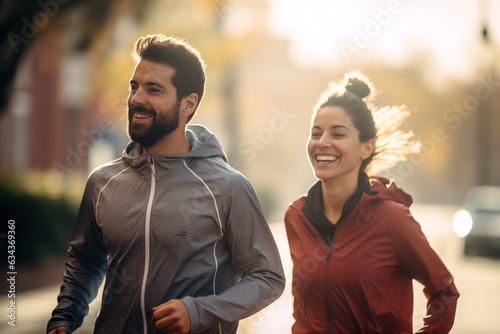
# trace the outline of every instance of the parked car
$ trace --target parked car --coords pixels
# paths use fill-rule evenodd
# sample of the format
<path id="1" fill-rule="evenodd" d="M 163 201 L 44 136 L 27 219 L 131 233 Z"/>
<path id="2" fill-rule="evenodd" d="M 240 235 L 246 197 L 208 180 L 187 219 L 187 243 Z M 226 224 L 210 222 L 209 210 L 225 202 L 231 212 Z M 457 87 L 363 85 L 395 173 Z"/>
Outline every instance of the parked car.
<path id="1" fill-rule="evenodd" d="M 465 238 L 464 247 L 464 253 L 468 255 L 491 256 L 500 258 L 500 187 L 496 186 L 477 186 L 469 190 L 465 197 L 465 207 L 454 215 L 452 223 L 455 233 L 459 236 Z"/>

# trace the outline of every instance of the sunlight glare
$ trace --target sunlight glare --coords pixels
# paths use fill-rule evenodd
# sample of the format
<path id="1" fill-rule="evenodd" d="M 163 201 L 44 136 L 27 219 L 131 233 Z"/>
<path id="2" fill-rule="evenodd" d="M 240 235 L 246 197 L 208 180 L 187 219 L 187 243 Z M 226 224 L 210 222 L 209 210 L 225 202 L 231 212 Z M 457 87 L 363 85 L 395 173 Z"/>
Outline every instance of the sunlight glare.
<path id="1" fill-rule="evenodd" d="M 460 237 L 464 237 L 468 235 L 470 232 L 472 228 L 473 222 L 472 218 L 469 212 L 465 210 L 462 209 L 455 213 L 455 214 L 452 219 L 452 226 L 454 231 L 456 235 Z"/>
<path id="2" fill-rule="evenodd" d="M 362 19 L 355 9 L 356 5 L 349 2 L 329 1 L 324 0 L 307 2 L 307 6 L 304 5 L 304 1 L 294 1 L 287 0 L 285 5 L 283 0 L 270 1 L 271 11 L 269 26 L 272 33 L 276 36 L 287 38 L 293 37 L 291 49 L 294 60 L 305 65 L 318 63 L 330 66 L 333 62 L 341 60 L 342 55 L 338 47 L 339 42 L 349 38 L 352 26 L 356 25 Z"/>

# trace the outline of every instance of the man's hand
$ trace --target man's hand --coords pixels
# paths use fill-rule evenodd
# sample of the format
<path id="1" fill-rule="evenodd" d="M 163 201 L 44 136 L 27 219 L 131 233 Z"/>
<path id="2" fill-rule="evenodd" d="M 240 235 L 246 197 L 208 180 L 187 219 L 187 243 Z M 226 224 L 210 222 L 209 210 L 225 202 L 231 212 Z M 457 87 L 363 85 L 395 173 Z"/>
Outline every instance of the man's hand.
<path id="1" fill-rule="evenodd" d="M 176 299 L 172 299 L 165 303 L 153 308 L 153 314 L 151 321 L 154 325 L 164 333 L 171 333 L 188 334 L 190 329 L 190 324 L 189 315 L 186 308 L 184 304 L 181 300 Z"/>
<path id="2" fill-rule="evenodd" d="M 48 334 L 66 334 L 68 333 L 66 328 L 64 327 L 58 327 L 54 329 L 49 332 Z"/>

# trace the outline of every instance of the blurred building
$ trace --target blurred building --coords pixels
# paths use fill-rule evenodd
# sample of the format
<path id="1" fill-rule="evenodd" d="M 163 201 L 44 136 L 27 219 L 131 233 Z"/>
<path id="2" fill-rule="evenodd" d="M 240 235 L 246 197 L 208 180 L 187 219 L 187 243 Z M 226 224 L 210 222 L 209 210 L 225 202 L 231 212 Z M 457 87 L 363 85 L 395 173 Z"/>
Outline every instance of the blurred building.
<path id="1" fill-rule="evenodd" d="M 30 170 L 45 170 L 53 168 L 73 168 L 79 170 L 86 170 L 87 152 L 70 150 L 85 138 L 81 131 L 87 128 L 91 117 L 84 109 L 87 96 L 89 80 L 88 75 L 90 66 L 85 55 L 71 52 L 60 35 L 54 32 L 48 32 L 41 35 L 31 43 L 18 68 L 10 99 L 6 111 L 2 113 L 0 142 L 1 146 L 0 162 L 2 169 L 23 172 Z"/>

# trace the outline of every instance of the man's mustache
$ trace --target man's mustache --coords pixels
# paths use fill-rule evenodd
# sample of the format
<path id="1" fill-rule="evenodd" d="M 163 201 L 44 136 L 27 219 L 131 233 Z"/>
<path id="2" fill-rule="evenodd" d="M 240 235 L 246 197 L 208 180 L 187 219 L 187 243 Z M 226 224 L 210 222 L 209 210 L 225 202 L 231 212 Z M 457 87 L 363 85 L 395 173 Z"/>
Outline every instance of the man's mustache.
<path id="1" fill-rule="evenodd" d="M 156 115 L 156 112 L 152 109 L 147 108 L 142 106 L 136 105 L 129 105 L 129 112 L 135 112 L 148 113 L 154 115 Z"/>

